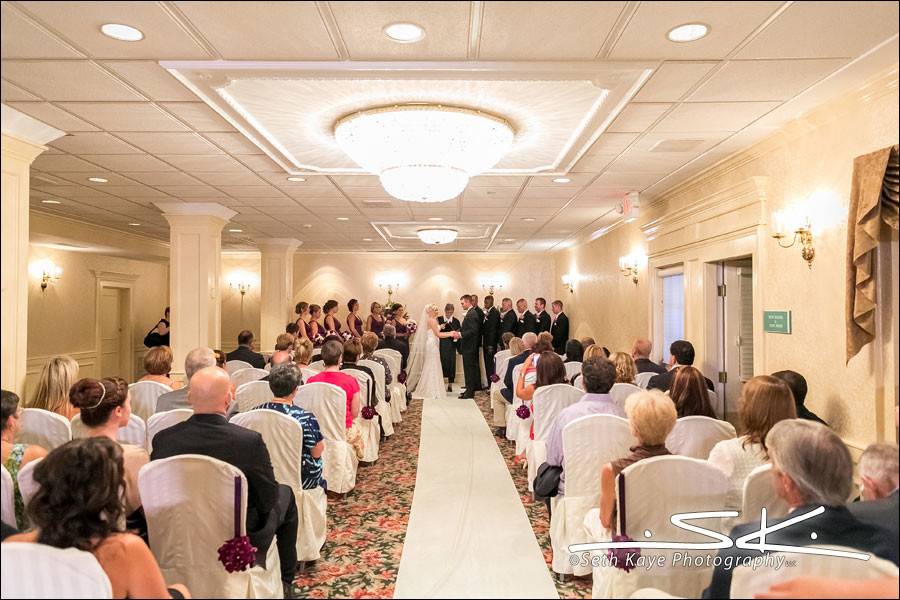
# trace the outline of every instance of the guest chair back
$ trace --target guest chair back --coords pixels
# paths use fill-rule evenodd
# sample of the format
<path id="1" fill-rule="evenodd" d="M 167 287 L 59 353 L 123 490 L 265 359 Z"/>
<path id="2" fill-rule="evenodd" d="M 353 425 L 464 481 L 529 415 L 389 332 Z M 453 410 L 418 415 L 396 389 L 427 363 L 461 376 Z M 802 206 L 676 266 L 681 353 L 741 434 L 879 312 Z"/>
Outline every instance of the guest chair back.
<path id="1" fill-rule="evenodd" d="M 643 389 L 647 389 L 650 379 L 658 373 L 652 372 L 643 372 L 635 375 L 634 383 L 639 387 Z"/>
<path id="2" fill-rule="evenodd" d="M 736 437 L 736 430 L 730 423 L 703 416 L 689 416 L 678 419 L 672 431 L 666 439 L 666 447 L 674 454 L 703 460 L 707 459 L 712 449 L 718 442 Z"/>
<path id="3" fill-rule="evenodd" d="M 609 393 L 613 401 L 624 410 L 625 402 L 629 396 L 634 393 L 642 391 L 642 389 L 634 384 L 626 383 L 615 383 L 612 387 Z"/>
<path id="4" fill-rule="evenodd" d="M 789 505 L 775 492 L 774 477 L 771 464 L 765 464 L 753 469 L 744 482 L 743 489 L 741 514 L 735 522 L 742 523 L 759 521 L 762 507 L 767 509 L 767 519 L 774 519 L 788 515 Z"/>
<path id="5" fill-rule="evenodd" d="M 566 384 L 555 384 L 538 388 L 535 392 L 533 400 L 534 428 L 534 439 L 530 441 L 526 449 L 528 484 L 529 491 L 533 491 L 533 482 L 539 466 L 546 461 L 547 456 L 546 441 L 547 435 L 556 417 L 563 409 L 577 402 L 583 397 L 583 393 L 570 385 Z"/>
<path id="6" fill-rule="evenodd" d="M 293 490 L 298 512 L 299 521 L 296 546 L 298 561 L 311 561 L 320 559 L 320 551 L 326 539 L 326 516 L 327 500 L 324 489 L 320 486 L 314 489 L 303 490 L 302 479 L 303 429 L 298 421 L 282 413 L 267 409 L 258 409 L 236 415 L 230 422 L 260 433 L 269 452 L 276 480 L 280 483 L 289 486 Z"/>
<path id="7" fill-rule="evenodd" d="M 376 418 L 370 419 L 365 419 L 360 415 L 358 422 L 365 443 L 364 454 L 362 460 L 369 463 L 377 461 L 379 454 L 379 450 L 381 430 L 379 422 Z M 342 372 L 350 375 L 356 378 L 359 384 L 361 397 L 361 406 L 369 406 L 375 408 L 374 398 L 370 398 L 368 391 L 374 387 L 370 376 L 365 372 L 355 369 L 344 369 Z"/>
<path id="8" fill-rule="evenodd" d="M 402 367 L 402 354 L 397 350 L 392 349 L 388 348 L 374 350 L 374 354 L 381 356 L 390 356 L 397 362 L 398 370 Z"/>
<path id="9" fill-rule="evenodd" d="M 330 491 L 345 493 L 351 490 L 355 485 L 358 460 L 354 450 L 347 441 L 346 432 L 346 419 L 348 407 L 345 393 L 341 388 L 332 384 L 317 382 L 301 386 L 295 395 L 294 404 L 311 412 L 315 415 L 325 442 L 325 450 L 323 454 L 323 473 Z"/>
<path id="10" fill-rule="evenodd" d="M 325 370 L 325 366 L 323 360 L 312 361 L 308 367 L 309 369 L 317 372 L 321 372 Z"/>
<path id="11" fill-rule="evenodd" d="M 391 398 L 391 410 L 393 423 L 402 422 L 402 416 L 397 417 L 407 410 L 407 388 L 405 384 L 398 381 L 401 370 L 402 359 L 399 352 L 386 349 L 383 351 L 375 351 L 374 354 L 387 361 L 389 365 L 392 375 L 392 382 L 390 386 Z"/>
<path id="12" fill-rule="evenodd" d="M 21 427 L 15 439 L 16 443 L 34 444 L 42 447 L 49 451 L 72 440 L 71 428 L 69 420 L 59 414 L 41 409 L 27 408 L 23 410 L 20 423 Z"/>
<path id="13" fill-rule="evenodd" d="M 517 443 L 516 450 L 516 454 L 520 454 L 521 450 L 518 445 L 519 430 L 524 427 L 528 427 L 530 431 L 531 417 L 523 420 L 517 415 L 516 411 L 523 403 L 518 397 L 515 393 L 515 387 L 517 384 L 523 365 L 519 364 L 513 368 L 512 378 L 513 386 L 512 392 L 513 402 L 507 411 L 506 434 L 507 439 Z M 524 403 L 530 409 L 530 401 Z"/>
<path id="14" fill-rule="evenodd" d="M 230 374 L 231 383 L 238 387 L 252 381 L 257 381 L 269 375 L 269 370 L 253 368 L 250 368 L 240 369 Z"/>
<path id="15" fill-rule="evenodd" d="M 132 413 L 147 421 L 156 411 L 158 398 L 164 394 L 173 391 L 171 387 L 155 381 L 139 381 L 129 385 L 129 392 L 131 400 Z"/>
<path id="16" fill-rule="evenodd" d="M 173 409 L 173 410 L 157 413 L 151 416 L 147 423 L 147 446 L 148 452 L 152 452 L 152 443 L 153 439 L 158 432 L 184 421 L 190 418 L 193 414 L 193 409 Z"/>
<path id="17" fill-rule="evenodd" d="M 717 393 L 712 390 L 708 390 L 710 405 L 712 406 L 717 418 L 724 420 L 726 416 L 725 413 L 724 399 L 720 399 Z"/>
<path id="18" fill-rule="evenodd" d="M 402 418 L 400 413 L 399 406 L 393 406 L 389 403 L 385 401 L 385 371 L 383 366 L 375 361 L 362 359 L 357 362 L 361 366 L 365 366 L 371 369 L 375 378 L 374 384 L 375 408 L 380 417 L 381 426 L 385 436 L 388 437 L 394 434 L 393 422 L 400 422 Z"/>
<path id="19" fill-rule="evenodd" d="M 490 392 L 491 406 L 493 413 L 493 417 L 491 425 L 494 427 L 506 427 L 507 421 L 507 412 L 509 405 L 501 395 L 501 391 L 504 387 L 504 381 L 508 366 L 509 361 L 511 357 L 511 353 L 509 349 L 498 352 L 495 356 L 495 372 L 498 378 L 496 382 L 492 382 L 490 386 Z"/>
<path id="20" fill-rule="evenodd" d="M 14 493 L 14 483 L 11 475 L 4 465 L 0 465 L 1 468 L 0 473 L 0 489 L 3 489 L 0 493 L 0 520 L 13 528 L 17 528 L 15 512 Z"/>
<path id="21" fill-rule="evenodd" d="M 117 432 L 117 440 L 121 443 L 130 444 L 144 448 L 147 448 L 147 428 L 145 422 L 138 415 L 130 415 L 128 426 L 120 427 Z M 89 437 L 89 432 L 88 427 L 84 425 L 80 414 L 73 417 L 71 423 L 72 439 L 79 439 Z"/>
<path id="22" fill-rule="evenodd" d="M 574 377 L 572 382 L 574 387 L 580 391 L 584 392 L 583 377 L 580 373 Z"/>
<path id="23" fill-rule="evenodd" d="M 274 396 L 267 381 L 251 381 L 238 387 L 235 393 L 235 400 L 237 404 L 237 412 L 245 412 L 251 410 L 257 406 L 273 400 Z"/>
<path id="24" fill-rule="evenodd" d="M 301 370 L 302 379 L 304 384 L 312 377 L 316 375 L 320 372 L 307 367 L 303 367 L 299 370 Z"/>
<path id="25" fill-rule="evenodd" d="M 237 360 L 230 360 L 225 363 L 225 369 L 230 375 L 237 371 L 242 369 L 253 368 L 252 365 L 245 361 Z"/>
<path id="26" fill-rule="evenodd" d="M 238 535 L 246 535 L 246 520 L 248 485 L 245 475 L 234 466 L 207 456 L 187 454 L 154 461 L 142 467 L 139 473 L 139 486 L 148 529 L 151 549 L 159 565 L 165 580 L 183 582 L 196 598 L 257 598 L 281 596 L 280 565 L 275 541 L 270 545 L 264 568 L 256 566 L 242 572 L 228 573 L 218 559 L 217 550 L 224 542 Z"/>
<path id="27" fill-rule="evenodd" d="M 4 598 L 86 598 L 109 599 L 113 597 L 111 583 L 98 561 L 91 553 L 73 548 L 62 549 L 42 544 L 20 543 L 11 542 L 0 545 L 0 562 L 2 566 L 2 577 L 0 581 L 0 594 Z"/>
<path id="28" fill-rule="evenodd" d="M 582 362 L 573 361 L 564 363 L 566 373 L 566 377 L 568 380 L 572 380 L 572 378 L 581 373 L 582 367 Z"/>
<path id="29" fill-rule="evenodd" d="M 30 462 L 20 469 L 17 478 L 20 492 L 24 504 L 26 508 L 40 487 L 34 480 L 34 470 L 43 458 L 38 458 Z"/>

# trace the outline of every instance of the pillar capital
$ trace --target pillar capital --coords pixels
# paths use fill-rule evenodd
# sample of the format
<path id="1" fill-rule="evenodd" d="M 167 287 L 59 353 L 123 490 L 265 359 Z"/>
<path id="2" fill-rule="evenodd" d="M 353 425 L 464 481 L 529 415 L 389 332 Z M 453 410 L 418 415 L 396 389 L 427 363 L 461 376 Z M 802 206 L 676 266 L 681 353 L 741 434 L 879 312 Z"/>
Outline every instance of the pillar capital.
<path id="1" fill-rule="evenodd" d="M 303 242 L 294 238 L 263 238 L 255 240 L 258 247 L 261 253 L 294 252 Z"/>
<path id="2" fill-rule="evenodd" d="M 218 203 L 207 203 L 201 202 L 193 203 L 165 202 L 153 203 L 162 211 L 163 215 L 172 226 L 182 224 L 207 222 L 213 225 L 217 225 L 221 228 L 238 213 Z"/>

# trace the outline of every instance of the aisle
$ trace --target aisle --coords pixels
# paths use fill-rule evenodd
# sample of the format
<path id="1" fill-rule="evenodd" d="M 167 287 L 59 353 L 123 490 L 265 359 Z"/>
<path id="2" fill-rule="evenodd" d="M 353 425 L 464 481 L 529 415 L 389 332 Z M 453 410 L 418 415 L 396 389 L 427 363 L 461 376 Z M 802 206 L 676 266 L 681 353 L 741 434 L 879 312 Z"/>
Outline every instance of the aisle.
<path id="1" fill-rule="evenodd" d="M 478 407 L 472 400 L 459 400 L 454 394 L 443 399 L 425 402 L 423 412 L 416 487 L 395 590 L 394 598 L 518 597 L 523 598 L 558 598 L 557 593 L 538 544 L 505 463 Z"/>

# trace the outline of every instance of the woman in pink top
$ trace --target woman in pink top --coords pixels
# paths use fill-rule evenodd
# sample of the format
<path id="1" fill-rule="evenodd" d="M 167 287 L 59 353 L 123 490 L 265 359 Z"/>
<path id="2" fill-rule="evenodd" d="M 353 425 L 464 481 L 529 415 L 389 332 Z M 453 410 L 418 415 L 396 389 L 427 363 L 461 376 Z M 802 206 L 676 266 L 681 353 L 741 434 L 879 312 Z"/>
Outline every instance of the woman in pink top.
<path id="1" fill-rule="evenodd" d="M 359 383 L 353 376 L 340 371 L 341 362 L 343 355 L 343 344 L 336 340 L 330 340 L 323 345 L 321 351 L 321 358 L 326 370 L 308 379 L 307 383 L 323 382 L 335 385 L 344 390 L 347 399 L 346 428 L 351 429 L 355 418 L 359 416 L 361 402 Z"/>

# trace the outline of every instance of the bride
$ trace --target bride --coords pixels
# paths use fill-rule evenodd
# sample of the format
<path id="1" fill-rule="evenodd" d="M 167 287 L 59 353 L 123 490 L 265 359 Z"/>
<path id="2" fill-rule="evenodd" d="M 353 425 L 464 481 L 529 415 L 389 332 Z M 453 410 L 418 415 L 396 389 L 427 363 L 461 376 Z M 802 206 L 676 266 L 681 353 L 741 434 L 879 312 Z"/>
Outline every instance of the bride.
<path id="1" fill-rule="evenodd" d="M 426 327 L 419 331 L 414 337 L 409 360 L 409 376 L 407 382 L 407 387 L 413 391 L 413 398 L 431 399 L 443 398 L 445 394 L 444 381 L 439 346 L 441 338 L 449 338 L 458 339 L 459 335 L 456 331 L 441 332 L 437 319 L 440 310 L 436 304 L 429 304 L 424 309 L 420 322 L 426 323 Z"/>

